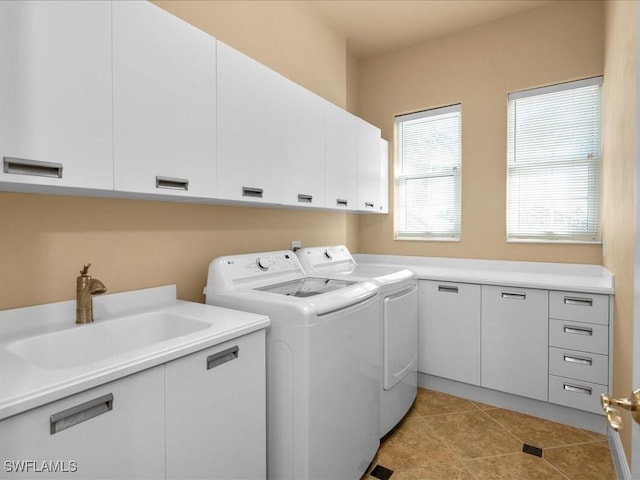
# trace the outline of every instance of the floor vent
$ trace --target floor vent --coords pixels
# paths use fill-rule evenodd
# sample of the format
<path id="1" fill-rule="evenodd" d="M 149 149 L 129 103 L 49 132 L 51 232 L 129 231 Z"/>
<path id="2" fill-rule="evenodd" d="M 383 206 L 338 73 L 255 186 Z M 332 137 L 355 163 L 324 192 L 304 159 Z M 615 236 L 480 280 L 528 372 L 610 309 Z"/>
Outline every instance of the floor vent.
<path id="1" fill-rule="evenodd" d="M 393 470 L 391 470 L 382 466 L 378 465 L 376 465 L 371 471 L 369 474 L 371 476 L 381 480 L 389 480 L 393 474 Z"/>
<path id="2" fill-rule="evenodd" d="M 521 450 L 525 453 L 527 453 L 535 456 L 542 457 L 543 453 L 543 449 L 541 448 L 526 444 L 523 444 L 523 449 Z"/>

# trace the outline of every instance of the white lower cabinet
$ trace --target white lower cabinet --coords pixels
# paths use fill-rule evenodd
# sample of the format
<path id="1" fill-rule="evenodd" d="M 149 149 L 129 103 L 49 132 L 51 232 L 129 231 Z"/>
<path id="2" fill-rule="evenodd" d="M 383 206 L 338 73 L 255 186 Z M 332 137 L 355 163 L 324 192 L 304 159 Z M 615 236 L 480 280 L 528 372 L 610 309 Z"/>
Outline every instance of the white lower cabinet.
<path id="1" fill-rule="evenodd" d="M 164 378 L 164 366 L 157 367 L 86 391 L 9 418 L 0 422 L 0 455 L 3 463 L 0 477 L 15 478 L 101 478 L 120 479 L 141 478 L 156 479 L 165 477 Z"/>
<path id="2" fill-rule="evenodd" d="M 481 385 L 484 387 L 540 400 L 548 401 L 548 291 L 544 290 L 528 289 L 482 285 L 482 300 Z"/>
<path id="3" fill-rule="evenodd" d="M 480 285 L 422 280 L 419 283 L 419 358 L 418 369 L 420 372 L 480 386 L 480 363 L 481 289 Z"/>
<path id="4" fill-rule="evenodd" d="M 609 310 L 609 297 L 604 295 L 554 291 L 549 294 L 549 401 L 555 403 L 579 409 L 601 414 L 600 395 L 608 392 L 610 363 L 609 358 L 610 331 Z"/>
<path id="5" fill-rule="evenodd" d="M 11 478 L 154 479 L 201 478 L 226 480 L 235 479 L 262 479 L 266 477 L 266 409 L 265 332 L 261 330 L 252 333 L 92 389 L 68 397 L 0 421 L 0 478 Z"/>
<path id="6" fill-rule="evenodd" d="M 166 416 L 167 479 L 184 478 L 260 479 L 265 477 L 266 471 L 265 334 L 262 330 L 257 332 L 193 354 L 174 361 L 166 365 Z"/>

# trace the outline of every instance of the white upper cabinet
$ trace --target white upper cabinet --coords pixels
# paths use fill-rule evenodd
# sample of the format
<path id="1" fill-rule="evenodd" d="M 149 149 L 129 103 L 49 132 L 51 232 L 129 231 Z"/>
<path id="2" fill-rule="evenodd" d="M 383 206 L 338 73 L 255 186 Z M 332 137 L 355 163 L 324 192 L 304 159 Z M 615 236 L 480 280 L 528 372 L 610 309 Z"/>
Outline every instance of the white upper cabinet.
<path id="1" fill-rule="evenodd" d="M 332 208 L 348 210 L 354 210 L 356 205 L 357 166 L 355 133 L 356 123 L 356 117 L 329 102 L 325 102 L 325 203 L 328 208 Z"/>
<path id="2" fill-rule="evenodd" d="M 357 201 L 356 210 L 377 213 L 381 213 L 381 180 L 380 157 L 380 139 L 381 131 L 376 127 L 359 118 L 356 117 L 356 131 L 357 179 Z"/>
<path id="3" fill-rule="evenodd" d="M 112 170 L 113 165 L 112 130 L 111 3 L 104 1 L 79 2 L 75 1 L 1 1 L 0 6 L 0 106 L 0 154 L 3 158 L 3 167 L 0 172 L 0 182 L 4 182 L 106 190 L 113 189 Z"/>
<path id="4" fill-rule="evenodd" d="M 114 177 L 115 189 L 121 191 L 203 197 L 214 197 L 216 181 L 216 39 L 148 2 L 114 1 L 113 6 L 114 85 L 114 146 L 115 160 Z"/>
<path id="5" fill-rule="evenodd" d="M 285 113 L 283 144 L 282 181 L 282 203 L 288 205 L 296 205 L 312 207 L 325 207 L 325 132 L 324 109 L 325 101 L 316 95 L 291 81 L 284 79 L 283 94 Z"/>
<path id="6" fill-rule="evenodd" d="M 224 199 L 271 203 L 280 203 L 282 196 L 283 129 L 284 125 L 283 93 L 284 79 L 279 74 L 219 41 L 217 45 L 218 133 L 218 197 Z"/>

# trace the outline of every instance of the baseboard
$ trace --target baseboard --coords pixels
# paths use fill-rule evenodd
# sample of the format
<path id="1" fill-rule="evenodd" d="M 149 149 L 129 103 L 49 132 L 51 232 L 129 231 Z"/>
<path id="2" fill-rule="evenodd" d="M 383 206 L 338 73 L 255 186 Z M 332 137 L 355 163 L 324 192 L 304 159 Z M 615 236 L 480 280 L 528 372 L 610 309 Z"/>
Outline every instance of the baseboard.
<path id="1" fill-rule="evenodd" d="M 619 433 L 609 427 L 608 432 L 608 440 L 615 469 L 618 480 L 632 480 L 631 473 L 621 441 Z"/>
<path id="2" fill-rule="evenodd" d="M 606 435 L 608 431 L 608 425 L 605 416 L 550 403 L 510 394 L 430 375 L 418 372 L 418 386 L 437 391 L 516 411 L 556 422 Z"/>

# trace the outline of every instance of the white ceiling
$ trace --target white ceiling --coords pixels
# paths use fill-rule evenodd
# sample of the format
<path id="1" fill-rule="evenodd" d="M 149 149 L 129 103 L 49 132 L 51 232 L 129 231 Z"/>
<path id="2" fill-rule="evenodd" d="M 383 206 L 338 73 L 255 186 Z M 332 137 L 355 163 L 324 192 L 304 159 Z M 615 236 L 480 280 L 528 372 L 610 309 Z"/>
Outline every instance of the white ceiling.
<path id="1" fill-rule="evenodd" d="M 304 0 L 323 17 L 339 32 L 347 38 L 348 48 L 355 57 L 364 58 L 405 47 L 439 36 L 543 5 L 551 0 Z"/>

